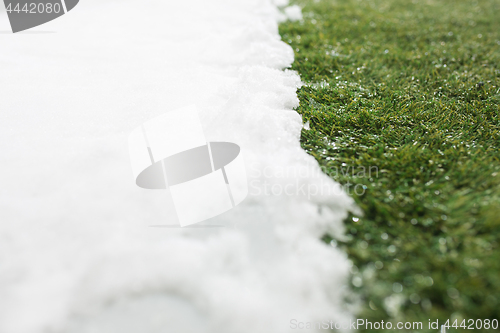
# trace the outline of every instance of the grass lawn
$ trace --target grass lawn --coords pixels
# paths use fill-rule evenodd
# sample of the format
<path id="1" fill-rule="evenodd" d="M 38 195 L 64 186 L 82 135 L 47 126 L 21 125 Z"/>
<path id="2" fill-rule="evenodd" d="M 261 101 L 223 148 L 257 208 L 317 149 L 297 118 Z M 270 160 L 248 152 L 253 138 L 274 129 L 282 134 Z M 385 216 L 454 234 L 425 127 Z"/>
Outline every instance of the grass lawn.
<path id="1" fill-rule="evenodd" d="M 303 8 L 304 20 L 300 22 L 285 22 L 280 25 L 281 38 L 293 47 L 296 59 L 292 69 L 297 71 L 305 84 L 298 92 L 300 103 L 298 111 L 311 128 L 302 132 L 302 145 L 336 181 L 349 187 L 351 194 L 364 212 L 364 216 L 352 216 L 346 221 L 348 238 L 340 242 L 325 234 L 324 240 L 345 250 L 352 261 L 352 287 L 360 297 L 362 306 L 358 317 L 372 321 L 420 321 L 424 323 L 422 332 L 436 331 L 427 329 L 428 320 L 453 323 L 456 318 L 460 332 L 464 318 L 468 327 L 471 319 L 500 319 L 500 0 L 459 1 L 443 0 L 295 0 Z M 475 332 L 494 332 L 483 328 Z"/>

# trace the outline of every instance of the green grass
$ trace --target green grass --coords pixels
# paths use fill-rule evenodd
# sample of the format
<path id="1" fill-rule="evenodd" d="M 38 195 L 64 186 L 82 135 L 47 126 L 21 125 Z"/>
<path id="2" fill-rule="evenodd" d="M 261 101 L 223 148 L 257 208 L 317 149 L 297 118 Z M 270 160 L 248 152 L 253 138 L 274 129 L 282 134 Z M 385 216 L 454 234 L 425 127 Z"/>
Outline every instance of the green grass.
<path id="1" fill-rule="evenodd" d="M 336 181 L 349 186 L 351 194 L 365 214 L 361 217 L 351 217 L 346 221 L 348 236 L 346 241 L 333 240 L 329 234 L 323 239 L 345 250 L 352 261 L 352 287 L 361 298 L 362 307 L 358 317 L 374 321 L 423 321 L 426 333 L 428 320 L 458 319 L 458 325 L 464 319 L 500 319 L 500 1 L 487 0 L 469 1 L 434 0 L 342 0 L 332 1 L 296 0 L 303 9 L 303 22 L 285 22 L 280 25 L 281 37 L 295 49 L 296 60 L 292 68 L 298 72 L 306 85 L 299 89 L 300 105 L 297 110 L 311 129 L 302 131 L 302 145 Z"/>

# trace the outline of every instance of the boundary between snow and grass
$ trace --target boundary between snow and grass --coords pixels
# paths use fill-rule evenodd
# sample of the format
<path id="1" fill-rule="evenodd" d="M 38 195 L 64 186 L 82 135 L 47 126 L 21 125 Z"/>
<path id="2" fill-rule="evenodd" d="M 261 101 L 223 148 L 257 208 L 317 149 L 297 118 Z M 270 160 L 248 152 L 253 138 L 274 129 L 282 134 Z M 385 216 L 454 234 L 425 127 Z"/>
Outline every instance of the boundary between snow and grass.
<path id="1" fill-rule="evenodd" d="M 297 109 L 309 126 L 302 132 L 302 145 L 331 177 L 342 184 L 361 185 L 366 191 L 350 193 L 365 213 L 364 217 L 351 216 L 345 221 L 348 239 L 338 240 L 334 235 L 325 235 L 324 241 L 344 249 L 356 265 L 351 268 L 353 289 L 363 297 L 363 311 L 358 315 L 370 321 L 400 320 L 422 322 L 439 319 L 440 323 L 500 317 L 500 287 L 498 273 L 500 269 L 500 146 L 500 80 L 499 76 L 500 4 L 496 1 L 485 0 L 472 2 L 380 0 L 368 1 L 320 1 L 296 0 L 304 9 L 302 22 L 284 22 L 279 26 L 283 39 L 294 48 L 296 59 L 292 67 L 306 84 L 299 89 L 300 105 Z M 366 170 L 375 165 L 380 172 L 370 175 Z"/>
<path id="2" fill-rule="evenodd" d="M 0 243 L 3 253 L 10 253 L 0 271 L 8 277 L 1 287 L 0 331 L 27 333 L 44 331 L 85 333 L 89 331 L 125 332 L 140 325 L 140 330 L 150 333 L 167 326 L 172 332 L 202 331 L 222 333 L 291 332 L 290 320 L 340 322 L 353 316 L 345 298 L 350 295 L 347 285 L 349 262 L 344 252 L 320 241 L 325 232 L 343 238 L 343 221 L 355 204 L 300 146 L 302 119 L 293 108 L 298 106 L 297 89 L 301 84 L 297 73 L 282 69 L 292 66 L 293 50 L 281 41 L 278 31 L 278 9 L 269 1 L 143 1 L 139 7 L 134 0 L 111 1 L 83 1 L 68 19 L 54 20 L 43 27 L 58 33 L 3 36 L 0 62 L 9 64 L 1 73 L 12 80 L 2 88 L 2 124 L 2 183 L 8 210 L 0 210 L 1 218 L 0 232 L 9 242 Z M 230 141 L 239 144 L 248 164 L 250 186 L 258 191 L 235 209 L 210 221 L 235 228 L 179 229 L 147 227 L 166 222 L 166 196 L 134 187 L 126 146 L 128 133 L 146 120 L 194 102 L 198 106 L 207 141 Z M 265 188 L 291 191 L 291 195 L 265 193 Z M 296 6 L 284 11 L 291 18 L 300 18 Z M 32 168 L 35 159 L 40 167 Z"/>

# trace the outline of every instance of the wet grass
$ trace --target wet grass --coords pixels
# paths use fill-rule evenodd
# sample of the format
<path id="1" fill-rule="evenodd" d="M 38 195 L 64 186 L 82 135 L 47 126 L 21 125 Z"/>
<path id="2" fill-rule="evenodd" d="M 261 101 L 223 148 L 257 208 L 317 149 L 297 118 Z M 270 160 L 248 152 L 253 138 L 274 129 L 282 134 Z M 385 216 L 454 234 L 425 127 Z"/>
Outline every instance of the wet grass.
<path id="1" fill-rule="evenodd" d="M 352 288 L 361 296 L 362 308 L 357 317 L 373 321 L 420 321 L 424 323 L 422 332 L 430 332 L 427 320 L 444 322 L 450 318 L 450 326 L 457 320 L 458 330 L 451 327 L 449 331 L 467 331 L 460 327 L 464 320 L 468 328 L 471 319 L 500 319 L 500 2 L 491 0 L 466 1 L 432 0 L 356 0 L 332 1 L 296 0 L 303 9 L 304 21 L 280 24 L 282 39 L 293 47 L 296 59 L 292 68 L 299 73 L 305 85 L 299 90 L 300 106 L 298 110 L 311 129 L 302 132 L 302 145 L 334 179 L 350 189 L 350 193 L 364 212 L 364 216 L 352 216 L 346 221 L 348 238 L 341 242 L 326 234 L 324 240 L 345 250 L 352 261 Z M 493 332 L 482 328 L 474 331 Z"/>

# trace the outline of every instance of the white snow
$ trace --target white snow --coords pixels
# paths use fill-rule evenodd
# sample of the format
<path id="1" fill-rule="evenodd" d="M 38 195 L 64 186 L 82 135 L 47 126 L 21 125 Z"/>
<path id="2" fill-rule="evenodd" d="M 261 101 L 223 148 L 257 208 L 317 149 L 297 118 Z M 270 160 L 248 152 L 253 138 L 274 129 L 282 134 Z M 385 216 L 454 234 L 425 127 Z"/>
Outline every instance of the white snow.
<path id="1" fill-rule="evenodd" d="M 296 5 L 291 5 L 293 6 L 286 7 L 284 10 L 284 12 L 287 17 L 290 21 L 299 21 L 303 19 L 302 12 L 300 6 Z"/>
<path id="2" fill-rule="evenodd" d="M 354 203 L 333 181 L 321 173 L 314 159 L 301 150 L 299 140 L 303 120 L 292 108 L 298 105 L 296 90 L 301 80 L 295 72 L 283 70 L 293 62 L 293 50 L 280 40 L 277 28 L 279 9 L 268 0 L 197 0 L 177 1 L 85 0 L 63 17 L 32 30 L 11 35 L 5 11 L 0 17 L 0 333 L 214 332 L 221 333 L 291 332 L 290 321 L 346 320 L 352 316 L 342 297 L 346 294 L 348 263 L 345 253 L 318 240 L 326 231 L 342 236 L 342 221 Z M 198 106 L 207 140 L 235 142 L 242 147 L 249 177 L 250 196 L 234 210 L 205 222 L 210 225 L 223 227 L 187 228 L 149 227 L 176 223 L 175 214 L 164 191 L 144 190 L 135 186 L 128 156 L 127 138 L 130 131 L 148 119 L 191 104 Z"/>

